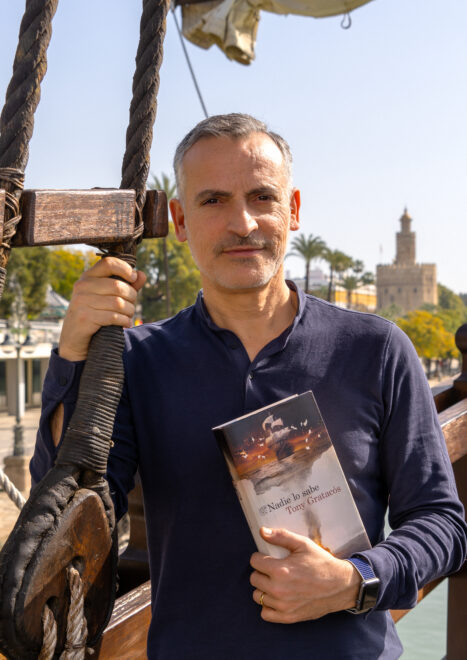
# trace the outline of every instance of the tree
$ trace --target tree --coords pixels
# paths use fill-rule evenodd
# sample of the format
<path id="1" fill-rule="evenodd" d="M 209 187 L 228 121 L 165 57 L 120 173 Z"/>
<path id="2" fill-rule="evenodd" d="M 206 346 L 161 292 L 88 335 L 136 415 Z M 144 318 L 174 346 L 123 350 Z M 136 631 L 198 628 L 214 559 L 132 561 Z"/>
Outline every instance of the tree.
<path id="1" fill-rule="evenodd" d="M 323 256 L 326 249 L 326 243 L 318 236 L 313 236 L 311 233 L 307 238 L 304 234 L 300 234 L 298 237 L 294 238 L 291 244 L 292 250 L 287 256 L 297 256 L 301 258 L 305 261 L 305 292 L 309 293 L 309 285 L 310 265 L 312 261 Z"/>
<path id="2" fill-rule="evenodd" d="M 425 360 L 428 365 L 432 359 L 453 357 L 456 353 L 456 349 L 453 335 L 445 329 L 442 319 L 438 316 L 425 310 L 416 310 L 397 320 L 397 324 L 409 337 L 414 345 L 418 355 Z"/>
<path id="3" fill-rule="evenodd" d="M 201 284 L 199 272 L 193 260 L 187 243 L 181 243 L 176 240 L 173 223 L 169 222 L 169 234 L 165 241 L 158 239 L 149 239 L 142 242 L 138 248 L 137 257 L 137 267 L 145 272 L 148 278 L 147 282 L 141 291 L 142 314 L 144 323 L 166 318 L 167 314 L 166 294 L 167 296 L 166 277 L 167 272 L 170 285 L 170 302 L 172 315 L 193 303 Z"/>
<path id="4" fill-rule="evenodd" d="M 36 318 L 45 306 L 46 302 L 45 298 L 49 275 L 49 265 L 50 253 L 46 247 L 38 246 L 34 247 L 13 249 L 9 260 L 6 285 L 0 305 L 0 316 L 7 319 L 10 315 L 10 308 L 15 294 L 8 285 L 9 280 L 14 272 L 22 291 L 28 318 Z"/>
<path id="5" fill-rule="evenodd" d="M 166 317 L 171 317 L 171 312 L 170 280 L 169 274 L 168 257 L 168 249 L 166 237 L 162 237 L 163 255 L 163 266 L 165 277 L 165 293 Z M 176 185 L 167 174 L 162 173 L 160 178 L 153 174 L 153 189 L 162 190 L 166 193 L 168 203 L 176 194 Z"/>
<path id="6" fill-rule="evenodd" d="M 351 267 L 352 262 L 352 258 L 339 250 L 334 250 L 326 249 L 323 254 L 323 258 L 328 262 L 330 269 L 329 282 L 327 299 L 330 303 L 333 299 L 334 279 L 336 274 L 339 275 Z"/>
<path id="7" fill-rule="evenodd" d="M 74 283 L 80 277 L 84 270 L 90 267 L 100 259 L 92 250 L 85 252 L 78 250 L 58 247 L 50 249 L 49 263 L 49 279 L 52 289 L 69 301 L 71 297 Z"/>
<path id="8" fill-rule="evenodd" d="M 438 304 L 437 315 L 441 318 L 446 329 L 453 334 L 454 334 L 460 326 L 467 322 L 467 306 L 461 297 L 457 295 L 451 290 L 441 284 L 438 284 Z"/>

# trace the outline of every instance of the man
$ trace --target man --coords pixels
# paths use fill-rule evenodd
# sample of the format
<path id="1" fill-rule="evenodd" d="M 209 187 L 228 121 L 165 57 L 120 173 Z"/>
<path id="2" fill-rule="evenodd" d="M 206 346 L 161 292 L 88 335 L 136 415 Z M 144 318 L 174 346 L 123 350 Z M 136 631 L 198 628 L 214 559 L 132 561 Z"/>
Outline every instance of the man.
<path id="1" fill-rule="evenodd" d="M 152 586 L 152 619 L 148 640 L 149 660 L 247 660 L 260 657 L 270 660 L 398 658 L 402 651 L 388 609 L 413 607 L 419 586 L 438 575 L 459 569 L 465 557 L 465 527 L 431 394 L 410 341 L 392 323 L 371 315 L 342 310 L 298 291 L 282 274 L 288 234 L 299 228 L 300 195 L 291 182 L 291 156 L 286 142 L 252 117 L 235 114 L 208 118 L 193 129 L 179 145 L 174 160 L 179 198 L 169 203 L 178 240 L 188 242 L 204 283 L 195 305 L 164 322 L 134 328 L 126 333 L 125 386 L 114 429 L 115 445 L 109 458 L 108 477 L 119 516 L 124 512 L 136 469 L 140 471 L 144 495 Z M 308 539 L 284 530 L 260 530 L 267 541 L 290 550 L 289 557 L 279 560 L 257 553 L 210 428 L 308 388 L 314 391 L 373 547 L 348 561 L 338 559 Z M 62 333 L 58 354 L 53 354 L 44 390 L 42 422 L 31 470 L 36 481 L 52 463 L 62 431 L 70 417 L 91 335 L 103 324 L 130 326 L 137 292 L 145 277 L 112 257 L 93 266 L 76 285 Z M 394 532 L 384 540 L 384 517 L 389 497 L 389 520 Z M 345 610 L 369 608 L 368 613 L 356 615 Z M 127 282 L 109 278 L 117 274 Z"/>

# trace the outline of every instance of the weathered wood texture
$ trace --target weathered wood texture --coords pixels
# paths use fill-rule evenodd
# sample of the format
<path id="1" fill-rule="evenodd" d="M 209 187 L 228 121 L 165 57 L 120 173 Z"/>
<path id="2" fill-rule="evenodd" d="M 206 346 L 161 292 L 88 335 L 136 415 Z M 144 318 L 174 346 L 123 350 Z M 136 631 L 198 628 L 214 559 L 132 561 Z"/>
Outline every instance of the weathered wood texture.
<path id="1" fill-rule="evenodd" d="M 94 660 L 98 659 L 127 660 L 143 660 L 147 658 L 146 651 L 146 639 L 151 616 L 150 602 L 151 598 L 151 587 L 149 581 L 117 600 L 109 623 L 100 641 L 94 648 L 95 653 L 85 657 Z"/>
<path id="2" fill-rule="evenodd" d="M 448 595 L 448 615 L 447 638 L 447 660 L 465 660 L 467 657 L 467 619 L 466 615 L 467 603 L 467 563 L 463 567 L 458 573 L 449 578 Z M 456 462 L 453 466 L 460 497 L 467 510 L 467 454 L 464 457 Z"/>
<path id="3" fill-rule="evenodd" d="M 144 231 L 143 238 L 154 238 L 167 236 L 168 232 L 168 210 L 167 197 L 165 191 L 148 190 L 146 194 L 146 200 L 143 212 Z"/>
<path id="4" fill-rule="evenodd" d="M 0 190 L 0 241 L 2 240 L 3 236 L 3 228 L 5 209 L 5 199 L 6 195 L 5 190 L 1 189 Z"/>
<path id="5" fill-rule="evenodd" d="M 42 628 L 41 617 L 45 603 L 51 603 L 52 609 L 61 606 L 58 630 L 58 648 L 62 649 L 65 643 L 67 607 L 63 611 L 63 604 L 68 602 L 68 586 L 65 572 L 61 567 L 73 564 L 80 572 L 84 595 L 86 600 L 85 611 L 92 605 L 94 612 L 104 612 L 108 606 L 109 597 L 107 592 L 112 581 L 111 549 L 112 541 L 108 533 L 108 522 L 101 499 L 97 494 L 89 490 L 83 489 L 78 491 L 64 512 L 59 525 L 45 549 L 41 549 L 40 558 L 36 561 L 34 571 L 28 583 L 24 600 L 23 625 L 29 638 L 36 640 L 39 649 L 42 641 Z M 97 620 L 88 622 L 89 637 L 96 637 L 96 628 L 99 624 Z"/>
<path id="6" fill-rule="evenodd" d="M 135 190 L 94 189 L 92 190 L 25 190 L 21 197 L 20 205 L 22 217 L 11 245 L 15 247 L 41 245 L 52 245 L 82 243 L 94 245 L 102 243 L 114 243 L 129 239 L 133 233 L 135 225 Z M 150 238 L 165 236 L 168 231 L 167 197 L 163 191 L 148 191 L 143 216 L 145 228 L 143 237 Z"/>

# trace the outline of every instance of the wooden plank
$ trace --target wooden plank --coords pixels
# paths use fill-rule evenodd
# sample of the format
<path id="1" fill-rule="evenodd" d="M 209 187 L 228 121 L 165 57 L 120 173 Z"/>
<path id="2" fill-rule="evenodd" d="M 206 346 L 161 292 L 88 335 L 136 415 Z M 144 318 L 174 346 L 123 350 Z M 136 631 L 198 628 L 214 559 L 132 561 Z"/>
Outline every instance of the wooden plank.
<path id="1" fill-rule="evenodd" d="M 94 655 L 86 654 L 86 659 L 113 660 L 143 660 L 147 659 L 146 650 L 147 636 L 151 615 L 151 582 L 147 582 L 116 600 L 112 617 L 99 642 L 94 648 Z"/>
<path id="2" fill-rule="evenodd" d="M 96 189 L 94 190 L 25 190 L 21 197 L 21 207 L 22 219 L 19 224 L 17 233 L 12 244 L 16 246 L 49 245 L 79 243 L 88 243 L 92 244 L 129 238 L 133 231 L 135 219 L 135 192 L 131 190 L 118 190 Z"/>
<path id="3" fill-rule="evenodd" d="M 448 599 L 447 653 L 447 660 L 465 660 L 467 657 L 467 634 L 466 615 L 467 591 L 467 564 L 466 562 L 460 571 L 449 578 Z M 453 465 L 457 486 L 460 498 L 467 509 L 467 455 Z"/>
<path id="4" fill-rule="evenodd" d="M 451 462 L 453 465 L 467 454 L 467 399 L 463 399 L 446 410 L 439 414 L 438 418 L 442 428 Z"/>
<path id="5" fill-rule="evenodd" d="M 5 209 L 5 200 L 6 194 L 4 189 L 0 189 L 0 241 L 2 240 L 3 236 L 3 228 Z"/>

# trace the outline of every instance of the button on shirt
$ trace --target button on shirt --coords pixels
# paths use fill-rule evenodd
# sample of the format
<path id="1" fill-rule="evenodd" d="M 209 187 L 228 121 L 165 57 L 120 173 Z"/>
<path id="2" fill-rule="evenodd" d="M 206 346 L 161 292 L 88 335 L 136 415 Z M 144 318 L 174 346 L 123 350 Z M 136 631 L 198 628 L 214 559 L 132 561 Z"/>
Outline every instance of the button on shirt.
<path id="1" fill-rule="evenodd" d="M 152 586 L 152 619 L 148 640 L 149 660 L 247 660 L 262 657 L 272 660 L 328 660 L 398 658 L 402 649 L 387 609 L 414 607 L 419 586 L 438 575 L 459 569 L 465 557 L 465 528 L 462 507 L 455 492 L 453 476 L 429 387 L 411 343 L 395 325 L 376 316 L 343 310 L 299 291 L 299 309 L 292 325 L 250 361 L 242 344 L 232 332 L 218 327 L 209 316 L 200 293 L 195 305 L 167 320 L 126 331 L 125 385 L 114 429 L 114 445 L 109 459 L 108 477 L 119 516 L 127 509 L 126 493 L 133 487 L 134 472 L 139 469 L 143 486 Z M 215 426 L 296 393 L 313 390 L 373 547 L 362 553 L 382 582 L 376 608 L 362 617 L 341 611 L 316 620 L 286 626 L 262 621 L 259 606 L 252 599 L 250 556 L 256 549 L 233 488 L 228 471 L 211 429 Z M 53 354 L 44 388 L 43 411 L 36 449 L 30 466 L 34 481 L 42 477 L 56 457 L 49 431 L 49 417 L 59 401 L 64 401 L 66 421 L 71 416 L 82 364 L 68 362 Z M 384 517 L 390 492 L 389 522 L 395 531 L 384 540 Z M 70 382 L 66 388 L 58 386 L 62 375 Z"/>

